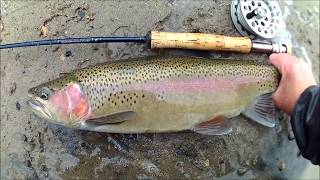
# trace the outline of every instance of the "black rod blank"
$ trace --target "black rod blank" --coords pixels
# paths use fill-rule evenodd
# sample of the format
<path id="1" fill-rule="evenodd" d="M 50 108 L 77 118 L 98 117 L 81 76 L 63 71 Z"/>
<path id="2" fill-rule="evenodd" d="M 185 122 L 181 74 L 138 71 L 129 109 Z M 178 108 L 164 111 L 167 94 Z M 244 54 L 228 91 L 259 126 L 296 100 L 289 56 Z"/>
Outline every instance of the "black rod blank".
<path id="1" fill-rule="evenodd" d="M 28 41 L 16 43 L 4 44 L 0 44 L 0 49 L 16 48 L 21 47 L 39 46 L 50 45 L 67 44 L 86 43 L 98 43 L 117 42 L 131 42 L 146 43 L 147 41 L 147 37 L 145 36 L 139 36 L 123 37 L 119 36 L 111 37 L 105 37 L 101 36 L 103 37 L 79 37 L 71 38 L 51 39 L 44 40 Z"/>

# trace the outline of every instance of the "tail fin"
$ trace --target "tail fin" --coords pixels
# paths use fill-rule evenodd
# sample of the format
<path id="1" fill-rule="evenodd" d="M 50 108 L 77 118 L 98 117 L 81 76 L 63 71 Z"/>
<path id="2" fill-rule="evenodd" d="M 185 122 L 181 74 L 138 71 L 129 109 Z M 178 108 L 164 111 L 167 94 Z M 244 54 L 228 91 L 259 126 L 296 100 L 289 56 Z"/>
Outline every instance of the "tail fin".
<path id="1" fill-rule="evenodd" d="M 276 114 L 276 110 L 273 102 L 272 99 L 271 93 L 269 93 L 260 96 L 256 98 L 254 102 L 246 108 L 244 112 L 242 112 L 243 115 L 248 118 L 262 125 L 269 127 L 275 127 L 276 122 L 275 120 Z"/>

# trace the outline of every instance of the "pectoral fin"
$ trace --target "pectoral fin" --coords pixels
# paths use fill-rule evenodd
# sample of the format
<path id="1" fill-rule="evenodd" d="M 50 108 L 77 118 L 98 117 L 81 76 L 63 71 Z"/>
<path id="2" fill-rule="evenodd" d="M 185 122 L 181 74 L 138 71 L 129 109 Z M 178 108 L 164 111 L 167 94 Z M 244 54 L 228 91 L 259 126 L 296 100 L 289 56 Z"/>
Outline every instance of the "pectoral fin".
<path id="1" fill-rule="evenodd" d="M 195 126 L 192 130 L 200 134 L 211 135 L 224 135 L 228 134 L 232 132 L 232 128 L 231 128 L 227 118 L 222 116 L 219 116 L 209 121 L 201 123 Z"/>
<path id="2" fill-rule="evenodd" d="M 254 102 L 248 106 L 244 112 L 242 112 L 243 115 L 252 120 L 262 125 L 269 127 L 275 127 L 276 122 L 275 121 L 275 117 L 276 110 L 274 104 L 272 100 L 272 97 L 270 93 L 259 96 L 259 97 L 256 98 Z"/>
<path id="3" fill-rule="evenodd" d="M 134 111 L 124 111 L 126 112 L 121 112 L 113 114 L 109 114 L 105 116 L 102 116 L 97 118 L 86 120 L 85 124 L 95 125 L 99 125 L 112 124 L 119 123 L 130 120 L 134 119 L 137 115 Z"/>

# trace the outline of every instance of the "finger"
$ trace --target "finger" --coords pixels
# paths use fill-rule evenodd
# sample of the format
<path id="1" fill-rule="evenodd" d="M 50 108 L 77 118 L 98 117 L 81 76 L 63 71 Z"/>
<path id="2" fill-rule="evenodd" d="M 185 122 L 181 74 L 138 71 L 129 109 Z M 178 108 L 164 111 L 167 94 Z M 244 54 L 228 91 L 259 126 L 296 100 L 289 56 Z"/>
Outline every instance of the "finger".
<path id="1" fill-rule="evenodd" d="M 286 96 L 284 94 L 285 90 L 284 90 L 280 87 L 278 90 L 273 93 L 272 98 L 274 103 L 276 107 L 282 110 L 287 113 L 290 112 L 290 108 L 288 104 L 287 105 L 285 98 L 286 100 Z"/>
<path id="2" fill-rule="evenodd" d="M 273 93 L 272 96 L 273 101 L 276 107 L 281 108 L 281 104 L 279 104 L 279 96 L 280 92 L 279 94 L 279 89 Z"/>
<path id="3" fill-rule="evenodd" d="M 280 54 L 271 54 L 269 58 L 269 61 L 268 62 L 275 66 L 279 71 L 282 75 L 282 67 L 284 63 L 285 59 L 284 61 L 283 55 L 282 57 Z"/>
<path id="4" fill-rule="evenodd" d="M 297 62 L 298 60 L 297 58 L 289 54 L 283 53 L 281 54 L 271 54 L 269 58 L 269 61 L 268 62 L 272 64 L 278 69 L 281 74 L 283 73 L 283 67 L 287 64 L 295 62 L 293 61 Z"/>
<path id="5" fill-rule="evenodd" d="M 301 61 L 301 60 L 294 56 L 290 54 L 284 53 L 282 53 L 278 54 L 275 53 L 271 54 L 269 58 L 269 62 L 275 62 L 276 64 L 276 61 L 280 61 L 280 63 L 289 62 L 297 62 Z"/>
<path id="6" fill-rule="evenodd" d="M 281 78 L 280 83 L 279 81 L 279 85 L 276 91 L 272 94 L 272 98 L 275 104 L 278 108 L 282 108 L 282 105 L 281 96 L 285 95 L 283 94 L 284 88 L 285 83 L 286 85 L 286 79 Z"/>

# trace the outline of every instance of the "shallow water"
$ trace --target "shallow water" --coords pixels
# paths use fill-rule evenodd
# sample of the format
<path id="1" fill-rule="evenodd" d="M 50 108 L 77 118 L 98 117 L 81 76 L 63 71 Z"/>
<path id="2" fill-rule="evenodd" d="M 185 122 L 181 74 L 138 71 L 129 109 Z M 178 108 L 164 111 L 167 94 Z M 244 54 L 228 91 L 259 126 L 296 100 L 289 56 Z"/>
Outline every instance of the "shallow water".
<path id="1" fill-rule="evenodd" d="M 203 179 L 211 177 L 219 177 L 224 179 L 237 178 L 271 179 L 276 178 L 299 178 L 310 163 L 297 155 L 298 149 L 294 141 L 288 141 L 287 123 L 282 119 L 276 129 L 264 128 L 242 117 L 231 119 L 234 132 L 227 136 L 205 136 L 193 133 L 150 134 L 134 135 L 113 135 L 69 129 L 46 122 L 32 115 L 26 104 L 28 88 L 57 77 L 60 73 L 97 63 L 134 57 L 162 54 L 192 55 L 218 58 L 239 59 L 263 61 L 267 59 L 267 55 L 255 54 L 243 55 L 231 53 L 214 53 L 190 51 L 166 50 L 149 51 L 143 44 L 122 43 L 122 44 L 74 45 L 1 50 L 1 179 L 20 179 L 37 178 L 41 179 L 100 178 L 122 178 L 139 179 L 178 178 Z M 48 38 L 70 36 L 105 35 L 138 35 L 145 34 L 151 29 L 169 31 L 203 32 L 239 36 L 232 23 L 229 13 L 229 1 L 222 0 L 194 2 L 190 0 L 146 1 L 124 1 L 111 0 L 92 2 L 87 4 L 79 1 L 1 1 L 1 42 L 5 43 L 39 38 L 41 25 L 47 26 L 49 31 Z M 319 3 L 315 1 L 280 1 L 286 19 L 287 27 L 293 38 L 294 53 L 307 61 L 311 61 L 315 75 L 319 78 Z M 304 177 L 317 177 L 315 170 Z M 280 172 L 279 164 L 287 166 Z"/>

